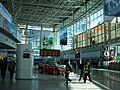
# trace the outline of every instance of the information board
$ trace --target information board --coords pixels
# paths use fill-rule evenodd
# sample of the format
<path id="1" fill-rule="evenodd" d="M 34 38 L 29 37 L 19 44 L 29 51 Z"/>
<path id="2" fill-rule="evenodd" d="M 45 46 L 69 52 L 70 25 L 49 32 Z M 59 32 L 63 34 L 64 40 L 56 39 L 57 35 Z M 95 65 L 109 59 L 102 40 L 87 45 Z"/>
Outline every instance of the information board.
<path id="1" fill-rule="evenodd" d="M 60 50 L 54 50 L 44 49 L 40 49 L 40 55 L 43 56 L 60 56 Z"/>

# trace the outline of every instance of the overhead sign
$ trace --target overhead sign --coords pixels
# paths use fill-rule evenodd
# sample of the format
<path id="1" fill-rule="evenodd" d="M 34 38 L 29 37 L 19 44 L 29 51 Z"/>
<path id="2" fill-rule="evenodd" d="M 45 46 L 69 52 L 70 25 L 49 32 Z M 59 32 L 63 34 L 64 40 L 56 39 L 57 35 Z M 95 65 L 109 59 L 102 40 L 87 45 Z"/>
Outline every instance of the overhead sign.
<path id="1" fill-rule="evenodd" d="M 100 58 L 100 51 L 96 51 L 94 52 L 82 53 L 81 52 L 81 56 L 83 59 L 96 58 Z"/>
<path id="2" fill-rule="evenodd" d="M 54 50 L 44 49 L 40 49 L 40 55 L 43 56 L 60 56 L 60 50 Z"/>

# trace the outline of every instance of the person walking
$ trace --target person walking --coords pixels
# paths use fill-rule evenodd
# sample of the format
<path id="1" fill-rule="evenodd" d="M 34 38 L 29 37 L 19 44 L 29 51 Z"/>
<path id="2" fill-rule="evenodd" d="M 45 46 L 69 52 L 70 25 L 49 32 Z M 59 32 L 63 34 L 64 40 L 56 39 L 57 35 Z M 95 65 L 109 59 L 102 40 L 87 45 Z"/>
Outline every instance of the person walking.
<path id="1" fill-rule="evenodd" d="M 83 61 L 80 65 L 80 73 L 79 82 L 83 76 L 84 69 L 84 65 Z"/>
<path id="2" fill-rule="evenodd" d="M 5 79 L 7 67 L 7 57 L 6 57 L 2 59 L 1 62 L 0 66 L 1 68 L 1 73 L 2 79 Z"/>
<path id="3" fill-rule="evenodd" d="M 15 71 L 15 62 L 14 61 L 10 61 L 8 66 L 8 70 L 10 73 L 10 79 L 12 79 Z"/>
<path id="4" fill-rule="evenodd" d="M 88 62 L 86 62 L 84 68 L 84 83 L 86 83 L 87 77 L 87 75 L 91 83 L 92 81 L 92 80 L 90 76 L 90 63 Z"/>
<path id="5" fill-rule="evenodd" d="M 73 80 L 69 79 L 69 73 L 72 72 L 72 69 L 68 62 L 70 61 L 66 60 L 65 62 L 66 66 L 65 72 L 66 84 L 67 85 L 68 85 L 68 81 L 72 82 L 71 81 Z"/>

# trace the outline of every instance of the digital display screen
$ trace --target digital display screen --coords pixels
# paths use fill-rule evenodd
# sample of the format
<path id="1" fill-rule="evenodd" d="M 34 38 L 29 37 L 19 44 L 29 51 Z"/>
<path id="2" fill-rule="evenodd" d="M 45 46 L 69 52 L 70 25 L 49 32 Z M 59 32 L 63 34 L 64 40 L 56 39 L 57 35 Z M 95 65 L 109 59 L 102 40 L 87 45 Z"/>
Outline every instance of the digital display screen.
<path id="1" fill-rule="evenodd" d="M 40 55 L 43 56 L 60 56 L 60 50 L 50 50 L 44 49 L 40 49 Z"/>
<path id="2" fill-rule="evenodd" d="M 23 58 L 30 58 L 30 53 L 23 53 Z"/>

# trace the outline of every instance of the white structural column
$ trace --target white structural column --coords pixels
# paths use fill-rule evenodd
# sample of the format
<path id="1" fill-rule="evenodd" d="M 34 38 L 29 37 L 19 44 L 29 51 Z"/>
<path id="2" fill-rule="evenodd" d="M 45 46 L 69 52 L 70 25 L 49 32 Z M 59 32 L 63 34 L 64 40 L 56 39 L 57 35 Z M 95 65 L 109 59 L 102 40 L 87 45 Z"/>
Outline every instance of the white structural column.
<path id="1" fill-rule="evenodd" d="M 30 44 L 18 44 L 17 47 L 17 52 L 16 67 L 16 79 L 32 79 L 32 72 L 33 64 L 32 49 L 32 45 Z"/>

